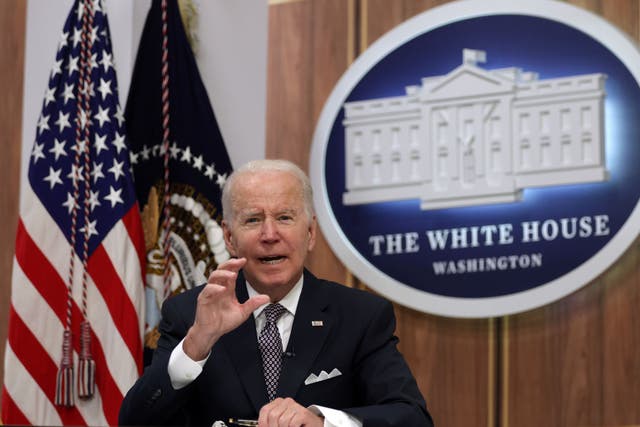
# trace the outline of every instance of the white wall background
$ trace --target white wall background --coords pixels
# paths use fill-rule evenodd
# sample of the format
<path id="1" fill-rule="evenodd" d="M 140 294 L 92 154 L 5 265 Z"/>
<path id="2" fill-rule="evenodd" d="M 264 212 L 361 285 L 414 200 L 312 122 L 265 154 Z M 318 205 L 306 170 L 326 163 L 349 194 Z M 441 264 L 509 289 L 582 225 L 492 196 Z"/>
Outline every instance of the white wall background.
<path id="1" fill-rule="evenodd" d="M 199 40 L 197 55 L 198 65 L 221 129 L 233 166 L 237 166 L 251 159 L 264 158 L 265 154 L 266 80 L 268 3 L 264 0 L 192 0 L 198 12 L 197 36 Z M 28 0 L 27 17 L 22 134 L 22 173 L 21 182 L 26 182 L 28 160 L 32 147 L 45 89 L 66 18 L 73 4 L 72 0 Z M 109 18 L 119 89 L 119 99 L 123 108 L 126 101 L 139 40 L 151 1 L 147 0 L 102 0 Z"/>

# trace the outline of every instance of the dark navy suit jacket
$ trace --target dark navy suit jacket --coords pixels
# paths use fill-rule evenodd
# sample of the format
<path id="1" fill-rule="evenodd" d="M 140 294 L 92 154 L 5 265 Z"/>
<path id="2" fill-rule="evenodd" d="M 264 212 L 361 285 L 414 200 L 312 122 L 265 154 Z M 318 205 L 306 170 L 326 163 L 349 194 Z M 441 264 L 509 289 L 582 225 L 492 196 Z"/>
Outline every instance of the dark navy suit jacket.
<path id="1" fill-rule="evenodd" d="M 395 319 L 392 304 L 378 296 L 319 279 L 305 270 L 304 282 L 283 364 L 277 395 L 292 398 L 304 406 L 315 404 L 345 411 L 363 420 L 364 426 L 395 426 L 410 427 L 433 426 L 424 400 L 404 359 L 396 348 Z M 178 390 L 172 388 L 167 370 L 170 353 L 186 334 L 194 319 L 197 299 L 201 286 L 169 299 L 164 303 L 160 328 L 161 336 L 151 364 L 127 394 L 121 407 L 119 421 L 121 425 L 210 425 L 217 420 L 226 421 L 229 417 L 256 419 L 261 407 L 268 402 L 253 315 L 235 330 L 225 335 L 215 344 L 200 376 L 185 388 Z M 312 373 L 318 375 L 322 371 L 331 372 L 336 367 L 343 375 L 305 386 L 305 379 Z M 240 273 L 236 288 L 238 300 L 243 303 L 248 297 L 243 277 Z"/>

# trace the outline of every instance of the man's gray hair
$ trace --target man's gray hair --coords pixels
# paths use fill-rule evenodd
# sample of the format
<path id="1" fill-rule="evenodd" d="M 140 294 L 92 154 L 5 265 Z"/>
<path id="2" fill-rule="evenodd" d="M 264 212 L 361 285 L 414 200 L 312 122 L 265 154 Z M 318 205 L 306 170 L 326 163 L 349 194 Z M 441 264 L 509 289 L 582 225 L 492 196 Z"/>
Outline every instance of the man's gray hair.
<path id="1" fill-rule="evenodd" d="M 259 172 L 285 172 L 290 174 L 296 178 L 300 185 L 305 211 L 309 220 L 315 216 L 313 205 L 313 194 L 310 181 L 306 173 L 295 164 L 287 160 L 279 159 L 261 159 L 251 161 L 234 170 L 225 183 L 222 193 L 222 198 L 223 218 L 229 225 L 233 218 L 233 194 L 235 181 L 244 175 Z"/>

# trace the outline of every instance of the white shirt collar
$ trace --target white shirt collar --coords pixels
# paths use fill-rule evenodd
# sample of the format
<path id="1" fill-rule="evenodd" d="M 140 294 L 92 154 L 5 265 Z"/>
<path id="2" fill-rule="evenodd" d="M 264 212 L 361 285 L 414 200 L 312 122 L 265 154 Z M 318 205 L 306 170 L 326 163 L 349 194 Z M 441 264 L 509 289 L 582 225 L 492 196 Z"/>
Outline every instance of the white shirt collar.
<path id="1" fill-rule="evenodd" d="M 296 310 L 300 297 L 303 285 L 304 274 L 302 274 L 299 280 L 289 292 L 278 303 L 282 305 L 290 313 L 295 316 Z M 249 284 L 249 283 L 246 279 L 245 282 L 249 298 L 260 294 Z M 258 317 L 269 303 L 267 303 L 259 307 L 253 312 L 254 318 Z"/>

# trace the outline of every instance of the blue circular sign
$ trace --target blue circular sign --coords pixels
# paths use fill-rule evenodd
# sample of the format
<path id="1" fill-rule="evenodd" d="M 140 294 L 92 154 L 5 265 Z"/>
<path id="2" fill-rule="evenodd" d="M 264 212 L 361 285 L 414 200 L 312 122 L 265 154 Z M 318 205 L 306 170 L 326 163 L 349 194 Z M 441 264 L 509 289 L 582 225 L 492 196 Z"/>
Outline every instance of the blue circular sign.
<path id="1" fill-rule="evenodd" d="M 319 223 L 333 250 L 353 272 L 371 288 L 404 305 L 426 312 L 455 317 L 492 317 L 524 311 L 558 299 L 583 286 L 611 265 L 637 237 L 640 170 L 640 65 L 638 49 L 621 32 L 597 16 L 575 7 L 554 1 L 523 2 L 470 0 L 448 4 L 420 14 L 383 36 L 356 60 L 338 83 L 324 107 L 315 132 L 310 163 Z"/>

